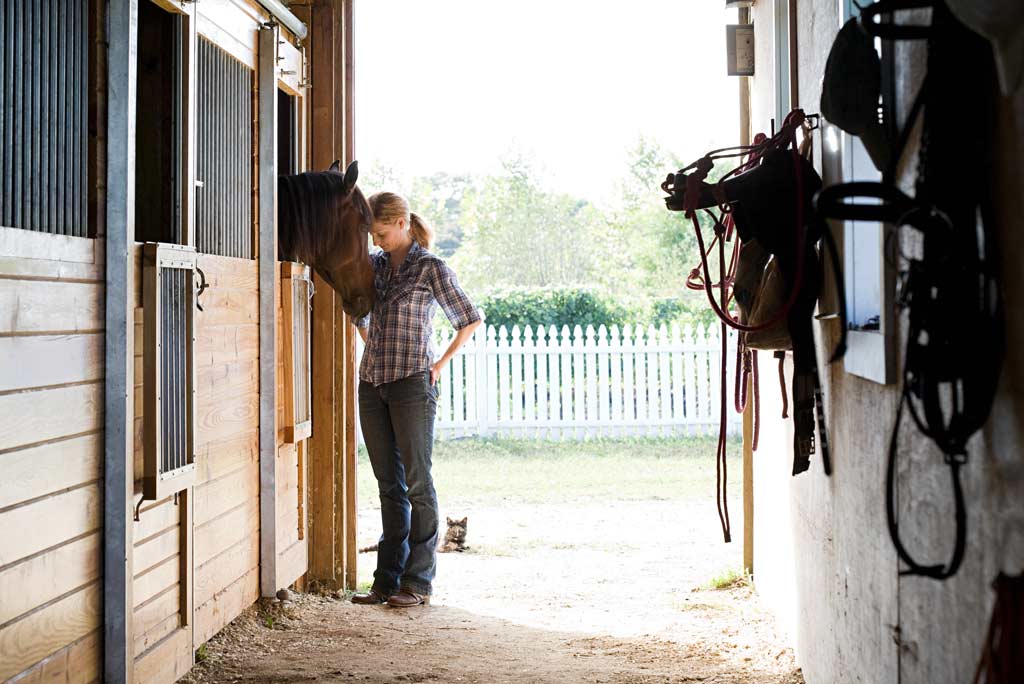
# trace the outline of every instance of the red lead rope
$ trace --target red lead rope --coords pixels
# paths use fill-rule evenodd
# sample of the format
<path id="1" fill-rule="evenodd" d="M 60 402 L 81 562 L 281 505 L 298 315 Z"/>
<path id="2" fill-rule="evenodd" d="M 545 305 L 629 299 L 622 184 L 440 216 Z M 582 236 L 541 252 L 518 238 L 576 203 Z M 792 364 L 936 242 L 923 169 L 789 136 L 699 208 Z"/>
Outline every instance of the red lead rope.
<path id="1" fill-rule="evenodd" d="M 755 139 L 755 145 L 748 147 L 728 148 L 712 151 L 683 170 L 696 169 L 686 179 L 686 190 L 684 200 L 684 216 L 692 221 L 701 257 L 700 265 L 691 271 L 686 281 L 689 289 L 704 289 L 712 308 L 720 320 L 722 348 L 720 374 L 721 388 L 719 440 L 716 457 L 716 501 L 725 542 L 732 541 L 727 499 L 726 423 L 727 419 L 727 338 L 728 326 L 744 333 L 765 329 L 786 318 L 795 303 L 802 285 L 805 263 L 805 246 L 803 180 L 795 133 L 805 120 L 804 111 L 797 109 L 789 113 L 780 131 L 770 139 L 760 134 Z M 725 244 L 732 236 L 734 225 L 723 183 L 728 178 L 756 166 L 769 151 L 788 148 L 794 158 L 794 177 L 796 189 L 796 272 L 792 289 L 784 306 L 766 321 L 755 326 L 741 323 L 729 312 L 738 254 L 738 236 L 734 243 L 728 270 L 725 265 Z M 715 237 L 706 249 L 697 215 L 700 192 L 716 158 L 747 157 L 742 163 L 721 178 L 711 189 L 719 203 L 717 217 L 709 208 L 704 211 L 714 220 Z M 715 284 L 710 277 L 707 255 L 717 242 L 719 256 L 719 281 Z M 752 366 L 755 389 L 755 410 L 757 406 L 757 374 L 755 357 Z M 756 450 L 759 427 L 759 419 L 755 424 L 753 445 Z M 715 300 L 713 292 L 716 284 L 719 290 L 719 302 Z M 746 404 L 745 374 L 742 405 Z"/>

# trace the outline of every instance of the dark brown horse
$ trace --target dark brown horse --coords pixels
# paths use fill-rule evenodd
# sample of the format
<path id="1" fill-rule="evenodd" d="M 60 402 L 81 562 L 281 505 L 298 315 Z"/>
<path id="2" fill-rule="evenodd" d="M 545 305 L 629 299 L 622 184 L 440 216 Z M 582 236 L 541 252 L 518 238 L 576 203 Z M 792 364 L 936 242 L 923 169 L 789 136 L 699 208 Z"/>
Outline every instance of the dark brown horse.
<path id="1" fill-rule="evenodd" d="M 375 295 L 373 273 L 369 258 L 368 239 L 371 217 L 369 205 L 356 184 L 358 173 L 357 163 L 353 160 L 343 175 L 336 160 L 327 172 L 309 172 L 288 176 L 280 176 L 278 182 L 278 258 L 284 261 L 298 261 L 307 264 L 340 295 L 344 311 L 354 317 L 362 317 L 370 311 Z"/>

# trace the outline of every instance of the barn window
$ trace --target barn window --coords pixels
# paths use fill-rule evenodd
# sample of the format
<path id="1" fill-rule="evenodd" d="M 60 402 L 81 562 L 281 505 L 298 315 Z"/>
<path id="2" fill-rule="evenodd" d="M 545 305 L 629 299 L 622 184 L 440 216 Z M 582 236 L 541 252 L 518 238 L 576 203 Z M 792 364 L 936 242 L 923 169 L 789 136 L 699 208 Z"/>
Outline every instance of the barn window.
<path id="1" fill-rule="evenodd" d="M 0 225 L 55 234 L 85 237 L 89 235 L 87 174 L 88 164 L 88 96 L 89 92 L 87 0 L 0 0 L 0 169 Z"/>
<path id="2" fill-rule="evenodd" d="M 195 230 L 197 250 L 202 253 L 253 259 L 253 71 L 201 36 L 198 48 L 198 82 L 197 119 L 198 146 Z"/>
<path id="3" fill-rule="evenodd" d="M 135 157 L 137 218 L 135 222 L 136 241 L 144 242 L 186 243 L 182 218 L 183 164 L 183 91 L 184 55 L 188 52 L 182 15 L 167 12 L 148 0 L 139 3 L 137 73 L 136 151 Z"/>
<path id="4" fill-rule="evenodd" d="M 281 292 L 284 324 L 283 343 L 284 368 L 286 372 L 284 406 L 284 436 L 287 443 L 296 443 L 311 435 L 310 364 L 310 318 L 311 300 L 313 289 L 309 267 L 299 263 L 283 262 L 282 267 L 282 283 Z"/>
<path id="5" fill-rule="evenodd" d="M 843 227 L 844 273 L 847 311 L 849 319 L 848 348 L 844 360 L 844 368 L 849 373 L 882 384 L 892 383 L 895 370 L 896 342 L 893 298 L 895 290 L 895 275 L 891 259 L 886 258 L 886 236 L 892 228 L 879 222 L 847 221 Z M 841 136 L 842 181 L 879 181 L 883 177 L 873 162 L 860 138 L 843 132 Z M 880 107 L 892 107 L 892 61 L 881 41 L 876 39 L 875 44 L 882 60 L 883 92 Z M 858 5 L 851 0 L 844 0 L 842 18 L 844 22 L 859 13 Z"/>
<path id="6" fill-rule="evenodd" d="M 196 254 L 194 248 L 178 245 L 147 243 L 144 247 L 144 267 L 143 280 L 145 345 L 144 350 L 144 494 L 146 499 L 161 499 L 193 484 L 195 472 L 194 453 L 195 370 L 193 357 L 194 339 L 194 313 L 196 306 L 196 288 L 195 284 Z"/>
<path id="7" fill-rule="evenodd" d="M 277 172 L 281 175 L 292 175 L 300 173 L 300 157 L 298 120 L 299 110 L 298 98 L 278 88 L 278 143 Z"/>

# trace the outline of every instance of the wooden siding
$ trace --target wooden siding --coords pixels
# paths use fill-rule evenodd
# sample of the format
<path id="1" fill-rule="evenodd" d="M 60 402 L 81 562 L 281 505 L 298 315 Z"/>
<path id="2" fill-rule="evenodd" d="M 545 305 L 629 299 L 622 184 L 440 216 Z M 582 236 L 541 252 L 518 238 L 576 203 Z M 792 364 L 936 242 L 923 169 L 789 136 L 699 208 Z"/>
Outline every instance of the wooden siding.
<path id="1" fill-rule="evenodd" d="M 0 228 L 0 382 L 0 541 L 0 682 L 98 682 L 102 680 L 103 426 L 105 151 L 105 37 L 91 68 L 90 161 L 89 223 L 99 241 Z M 129 636 L 136 682 L 174 682 L 188 671 L 196 649 L 257 599 L 259 592 L 258 368 L 259 341 L 256 261 L 203 255 L 199 262 L 211 287 L 200 298 L 206 312 L 197 312 L 195 360 L 197 369 L 196 485 L 188 497 L 192 507 L 194 613 L 191 628 L 181 629 L 183 516 L 173 498 L 143 504 L 132 527 L 133 579 L 133 633 Z M 252 0 L 220 0 L 198 5 L 198 31 L 247 64 L 255 66 L 256 25 L 269 17 Z M 288 446 L 278 467 L 290 503 L 278 503 L 287 521 L 279 525 L 279 575 L 295 580 L 306 570 L 306 541 L 300 540 L 298 507 L 306 478 L 298 473 L 302 450 Z M 135 426 L 137 494 L 141 494 L 143 416 L 141 279 L 132 290 L 136 301 Z M 102 11 L 91 17 L 97 30 L 103 27 Z M 142 278 L 140 253 L 135 276 Z"/>
<path id="2" fill-rule="evenodd" d="M 285 443 L 285 412 L 284 403 L 291 394 L 285 391 L 285 383 L 292 382 L 292 368 L 285 363 L 284 347 L 287 335 L 291 335 L 291 321 L 285 321 L 282 295 L 290 297 L 291 292 L 281 288 L 291 283 L 278 276 L 275 286 L 276 316 L 276 339 L 277 455 L 275 481 L 276 513 L 277 583 L 282 586 L 290 585 L 306 573 L 308 564 L 305 518 L 300 519 L 300 510 L 306 510 L 306 483 L 308 479 L 305 474 L 305 459 L 300 459 L 300 453 L 304 453 L 309 440 L 295 444 Z M 282 271 L 280 261 L 276 271 L 279 275 Z"/>
<path id="3" fill-rule="evenodd" d="M 101 611 L 102 440 L 103 348 L 103 243 L 95 240 L 0 228 L 0 383 L 0 523 L 0 680 L 93 682 L 99 680 Z"/>
<path id="4" fill-rule="evenodd" d="M 200 254 L 198 263 L 210 285 L 200 298 L 204 311 L 196 311 L 196 482 L 191 496 L 194 503 L 193 540 L 194 641 L 187 650 L 180 642 L 179 631 L 180 592 L 185 588 L 180 576 L 180 514 L 172 498 L 144 504 L 134 531 L 135 575 L 134 636 L 135 674 L 142 681 L 172 681 L 183 673 L 183 659 L 257 598 L 259 525 L 258 520 L 259 481 L 258 468 L 258 337 L 257 280 L 256 261 Z M 142 368 L 143 340 L 140 282 L 136 281 L 136 295 L 136 465 L 141 475 L 143 385 Z M 136 483 L 141 495 L 141 476 Z"/>
<path id="5" fill-rule="evenodd" d="M 221 345 L 214 354 L 208 348 L 197 359 L 197 463 L 199 474 L 195 490 L 195 561 L 196 646 L 207 640 L 258 598 L 259 554 L 259 364 L 256 343 L 227 348 Z M 197 313 L 197 340 L 259 340 L 259 322 L 257 261 L 202 255 L 199 262 L 211 286 L 203 296 L 204 311 Z"/>

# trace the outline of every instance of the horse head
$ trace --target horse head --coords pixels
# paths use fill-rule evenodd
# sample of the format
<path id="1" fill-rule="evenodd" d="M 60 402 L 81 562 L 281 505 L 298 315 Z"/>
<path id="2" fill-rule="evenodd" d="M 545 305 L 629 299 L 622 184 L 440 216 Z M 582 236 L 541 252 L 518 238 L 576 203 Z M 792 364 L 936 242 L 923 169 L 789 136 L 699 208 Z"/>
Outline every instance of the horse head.
<path id="1" fill-rule="evenodd" d="M 362 317 L 370 311 L 375 297 L 373 270 L 369 259 L 368 242 L 371 214 L 367 201 L 357 186 L 358 166 L 354 160 L 342 174 L 336 160 L 327 172 L 308 172 L 296 175 L 279 177 L 278 210 L 278 235 L 279 259 L 306 263 L 334 289 L 341 298 L 343 311 L 354 317 Z"/>

